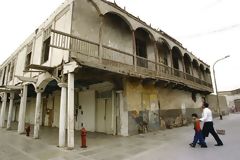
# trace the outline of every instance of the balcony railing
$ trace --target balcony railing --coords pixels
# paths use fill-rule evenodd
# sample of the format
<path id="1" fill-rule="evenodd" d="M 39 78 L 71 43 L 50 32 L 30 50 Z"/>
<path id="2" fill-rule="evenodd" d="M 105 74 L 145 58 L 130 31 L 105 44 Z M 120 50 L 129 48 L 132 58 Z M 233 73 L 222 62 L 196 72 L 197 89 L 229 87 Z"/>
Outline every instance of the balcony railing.
<path id="1" fill-rule="evenodd" d="M 107 68 L 116 70 L 122 72 L 133 74 L 141 75 L 145 77 L 160 79 L 164 79 L 176 81 L 184 83 L 191 86 L 210 91 L 212 91 L 212 84 L 195 77 L 187 73 L 181 71 L 177 69 L 172 68 L 161 63 L 158 63 L 139 56 L 135 56 L 132 54 L 113 48 L 93 42 L 68 34 L 55 30 L 51 30 L 51 40 L 50 47 L 60 49 L 67 50 L 71 52 L 71 56 L 88 65 L 99 67 Z"/>

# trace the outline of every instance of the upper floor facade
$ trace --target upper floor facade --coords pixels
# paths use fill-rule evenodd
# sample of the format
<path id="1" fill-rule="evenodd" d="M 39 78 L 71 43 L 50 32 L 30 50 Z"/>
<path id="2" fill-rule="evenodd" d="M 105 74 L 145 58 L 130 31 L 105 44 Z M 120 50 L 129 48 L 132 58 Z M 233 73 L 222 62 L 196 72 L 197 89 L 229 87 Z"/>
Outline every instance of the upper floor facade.
<path id="1" fill-rule="evenodd" d="M 108 71 L 119 74 L 146 79 L 158 80 L 180 84 L 194 90 L 205 92 L 209 93 L 213 91 L 210 70 L 210 66 L 200 60 L 185 48 L 179 42 L 160 30 L 153 29 L 153 28 L 116 5 L 116 4 L 103 0 L 67 0 L 37 29 L 25 41 L 0 67 L 0 86 L 16 86 L 21 82 L 18 77 L 36 78 L 47 71 L 58 78 L 58 70 L 64 64 L 75 61 L 81 65 Z"/>

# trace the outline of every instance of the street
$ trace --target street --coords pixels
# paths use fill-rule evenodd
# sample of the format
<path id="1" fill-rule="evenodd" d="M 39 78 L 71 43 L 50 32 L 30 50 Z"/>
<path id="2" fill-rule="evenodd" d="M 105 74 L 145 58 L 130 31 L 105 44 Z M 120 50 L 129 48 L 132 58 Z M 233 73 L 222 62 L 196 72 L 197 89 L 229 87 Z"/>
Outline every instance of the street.
<path id="1" fill-rule="evenodd" d="M 208 148 L 200 148 L 198 145 L 196 148 L 192 148 L 188 145 L 192 140 L 194 132 L 191 125 L 184 127 L 161 131 L 154 132 L 146 134 L 126 137 L 100 135 L 96 136 L 93 134 L 88 137 L 88 149 L 81 149 L 77 144 L 74 150 L 67 150 L 64 148 L 58 148 L 54 144 L 58 137 L 56 132 L 49 132 L 44 134 L 41 139 L 35 140 L 32 138 L 17 134 L 16 130 L 8 131 L 5 129 L 0 129 L 0 159 L 3 160 L 72 160 L 124 160 L 122 159 L 131 160 L 198 160 L 210 160 L 214 159 L 221 160 L 239 160 L 240 154 L 239 150 L 240 146 L 240 141 L 239 137 L 240 129 L 239 124 L 240 118 L 240 114 L 232 114 L 229 116 L 225 116 L 222 121 L 215 119 L 214 122 L 215 129 L 226 129 L 226 135 L 219 135 L 225 146 L 217 147 L 213 145 L 216 143 L 211 134 L 206 140 Z"/>

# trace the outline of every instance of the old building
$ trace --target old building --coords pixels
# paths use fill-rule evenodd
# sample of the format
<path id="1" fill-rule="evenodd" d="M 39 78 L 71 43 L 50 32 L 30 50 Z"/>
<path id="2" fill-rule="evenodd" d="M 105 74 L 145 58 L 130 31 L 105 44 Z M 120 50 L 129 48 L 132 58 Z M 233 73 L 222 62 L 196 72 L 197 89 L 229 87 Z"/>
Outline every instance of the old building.
<path id="1" fill-rule="evenodd" d="M 109 134 L 126 136 L 159 129 L 166 127 L 181 126 L 192 112 L 199 112 L 203 97 L 213 92 L 210 71 L 210 66 L 198 59 L 177 41 L 164 32 L 153 28 L 116 5 L 104 0 L 67 0 L 37 29 L 30 35 L 8 59 L 0 67 L 1 101 L 2 99 L 0 126 L 4 128 L 6 119 L 10 129 L 12 119 L 18 121 L 18 133 L 24 132 L 25 123 L 34 124 L 34 138 L 38 138 L 40 126 L 59 127 L 59 146 L 65 146 L 65 136 L 67 137 L 67 147 L 74 148 L 74 130 L 78 130 L 84 127 L 91 132 L 101 132 Z M 65 128 L 67 129 L 67 135 L 65 135 Z"/>
<path id="2" fill-rule="evenodd" d="M 228 109 L 232 112 L 237 112 L 235 111 L 239 112 L 240 110 L 240 89 L 234 89 L 236 90 L 229 91 L 225 91 L 219 92 L 219 95 L 221 95 L 226 97 Z"/>

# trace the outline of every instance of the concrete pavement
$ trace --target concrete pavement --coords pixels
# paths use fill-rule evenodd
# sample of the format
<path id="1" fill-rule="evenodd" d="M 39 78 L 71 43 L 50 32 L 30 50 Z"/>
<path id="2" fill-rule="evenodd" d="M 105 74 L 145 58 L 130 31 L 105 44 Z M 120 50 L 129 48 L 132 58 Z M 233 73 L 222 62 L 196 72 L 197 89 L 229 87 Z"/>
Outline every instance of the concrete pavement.
<path id="1" fill-rule="evenodd" d="M 223 121 L 215 119 L 215 129 L 226 129 L 226 135 L 219 137 L 223 140 L 224 146 L 220 147 L 214 146 L 215 142 L 211 134 L 207 141 L 208 148 L 202 148 L 198 147 L 194 148 L 190 148 L 188 144 L 192 141 L 193 133 L 192 126 L 178 128 L 141 135 L 126 137 L 110 136 L 102 134 L 88 134 L 88 149 L 82 149 L 79 147 L 80 141 L 79 136 L 76 136 L 75 149 L 70 151 L 63 148 L 57 148 L 56 146 L 58 138 L 58 129 L 42 128 L 40 133 L 41 139 L 37 140 L 18 134 L 15 130 L 11 131 L 6 131 L 6 129 L 0 129 L 0 160 L 76 160 L 124 160 L 122 159 L 131 160 L 199 160 L 208 160 L 212 159 L 225 160 L 225 159 L 232 160 L 240 160 L 240 140 L 239 136 L 240 130 L 239 124 L 240 120 L 240 114 L 234 114 L 224 117 Z"/>

